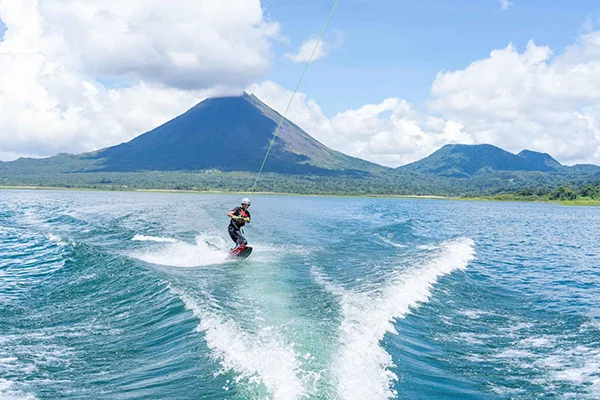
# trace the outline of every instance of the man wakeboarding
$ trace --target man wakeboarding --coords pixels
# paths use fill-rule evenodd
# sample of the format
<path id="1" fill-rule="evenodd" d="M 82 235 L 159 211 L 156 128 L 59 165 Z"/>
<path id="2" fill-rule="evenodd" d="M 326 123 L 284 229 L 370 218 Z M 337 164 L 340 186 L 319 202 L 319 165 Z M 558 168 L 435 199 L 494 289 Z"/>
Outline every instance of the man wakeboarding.
<path id="1" fill-rule="evenodd" d="M 241 229 L 246 223 L 250 223 L 251 217 L 248 209 L 251 203 L 248 198 L 243 198 L 241 201 L 241 207 L 235 207 L 227 214 L 231 219 L 228 229 L 229 234 L 232 240 L 236 243 L 236 247 L 230 251 L 230 255 L 232 256 L 245 258 L 251 254 L 252 247 L 247 246 L 247 241 L 243 235 L 243 231 Z"/>

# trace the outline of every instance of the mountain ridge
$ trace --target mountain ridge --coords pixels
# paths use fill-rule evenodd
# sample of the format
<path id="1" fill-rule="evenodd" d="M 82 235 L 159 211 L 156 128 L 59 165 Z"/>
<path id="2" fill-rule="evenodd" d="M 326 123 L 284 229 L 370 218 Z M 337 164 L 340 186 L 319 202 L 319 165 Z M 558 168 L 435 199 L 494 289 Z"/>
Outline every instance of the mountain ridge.
<path id="1" fill-rule="evenodd" d="M 54 156 L 40 159 L 22 158 L 9 162 L 0 162 L 0 182 L 44 182 L 49 181 L 72 185 L 85 181 L 87 185 L 118 180 L 115 174 L 124 174 L 123 182 L 130 183 L 134 176 L 144 176 L 145 185 L 155 185 L 147 180 L 151 176 L 160 176 L 160 184 L 169 185 L 170 173 L 186 173 L 212 171 L 201 180 L 204 186 L 211 176 L 217 179 L 226 179 L 223 174 L 218 178 L 214 171 L 253 178 L 261 166 L 281 115 L 253 95 L 245 93 L 240 96 L 215 97 L 204 100 L 167 122 L 126 142 L 81 154 L 60 153 Z M 312 177 L 334 177 L 341 186 L 360 187 L 361 193 L 368 193 L 374 185 L 379 185 L 378 192 L 430 192 L 436 187 L 451 190 L 453 186 L 471 191 L 484 187 L 513 188 L 525 185 L 551 185 L 555 182 L 586 182 L 600 174 L 600 167 L 591 163 L 565 167 L 547 153 L 525 150 L 515 154 L 490 144 L 448 144 L 420 160 L 395 168 L 387 167 L 333 150 L 311 136 L 292 121 L 285 119 L 265 164 L 264 173 L 278 175 L 272 178 L 272 184 L 289 179 L 285 176 L 295 176 L 293 186 L 302 184 L 313 188 L 325 181 Z M 186 186 L 185 179 L 192 179 L 192 174 L 171 175 L 178 187 Z M 219 181 L 218 188 L 235 184 Z"/>
<path id="2" fill-rule="evenodd" d="M 491 144 L 477 144 L 473 145 L 459 144 L 447 144 L 423 159 L 396 168 L 396 172 L 408 172 L 428 174 L 444 177 L 463 178 L 470 178 L 480 174 L 507 171 L 517 171 L 540 172 L 548 173 L 574 171 L 589 172 L 600 171 L 600 167 L 592 164 L 571 166 L 566 166 L 561 164 L 548 154 L 529 150 L 523 150 L 517 154 L 512 153 Z"/>
<path id="3" fill-rule="evenodd" d="M 548 153 L 538 152 L 530 150 L 525 149 L 516 154 L 518 156 L 532 163 L 541 166 L 539 167 L 545 166 L 551 169 L 556 170 L 565 167 Z"/>

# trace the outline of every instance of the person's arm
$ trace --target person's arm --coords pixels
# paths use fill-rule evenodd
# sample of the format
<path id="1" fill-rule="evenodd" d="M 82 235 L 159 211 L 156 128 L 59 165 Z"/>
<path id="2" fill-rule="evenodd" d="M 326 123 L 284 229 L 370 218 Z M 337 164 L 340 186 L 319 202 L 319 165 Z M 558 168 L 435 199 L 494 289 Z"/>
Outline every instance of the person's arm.
<path id="1" fill-rule="evenodd" d="M 235 219 L 237 219 L 237 218 L 235 214 L 239 211 L 237 210 L 239 209 L 235 208 L 233 209 L 229 212 L 227 214 L 228 217 Z"/>

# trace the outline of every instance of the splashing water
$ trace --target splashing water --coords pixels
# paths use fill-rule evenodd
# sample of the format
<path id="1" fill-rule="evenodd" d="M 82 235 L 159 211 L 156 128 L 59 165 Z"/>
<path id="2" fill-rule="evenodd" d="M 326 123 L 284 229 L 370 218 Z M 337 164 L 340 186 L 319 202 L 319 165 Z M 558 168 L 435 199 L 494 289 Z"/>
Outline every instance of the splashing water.
<path id="1" fill-rule="evenodd" d="M 155 237 L 144 237 L 146 241 L 162 243 L 168 243 L 170 244 L 154 248 L 148 249 L 131 253 L 131 256 L 140 260 L 153 264 L 176 267 L 198 267 L 224 263 L 228 261 L 229 253 L 228 243 L 219 236 L 211 235 L 200 235 L 195 238 L 195 243 L 190 243 L 169 238 Z M 133 240 L 144 240 L 138 237 Z"/>
<path id="2" fill-rule="evenodd" d="M 421 266 L 416 266 L 411 270 L 398 273 L 391 277 L 389 285 L 375 293 L 348 290 L 332 283 L 318 270 L 313 269 L 314 278 L 329 291 L 340 299 L 343 317 L 340 329 L 340 350 L 334 362 L 334 367 L 339 395 L 343 399 L 383 399 L 392 398 L 397 394 L 391 387 L 397 376 L 390 370 L 394 365 L 390 356 L 380 342 L 386 332 L 398 334 L 392 320 L 404 317 L 411 307 L 415 307 L 418 303 L 427 301 L 432 286 L 438 278 L 458 269 L 464 269 L 474 258 L 474 242 L 470 239 L 462 239 L 445 243 L 437 255 Z"/>

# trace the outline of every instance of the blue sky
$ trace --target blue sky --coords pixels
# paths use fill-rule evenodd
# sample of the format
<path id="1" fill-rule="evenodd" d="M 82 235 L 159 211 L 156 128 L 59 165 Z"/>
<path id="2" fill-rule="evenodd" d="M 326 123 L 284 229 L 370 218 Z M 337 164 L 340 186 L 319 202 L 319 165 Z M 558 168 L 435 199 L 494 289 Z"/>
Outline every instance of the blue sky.
<path id="1" fill-rule="evenodd" d="M 318 102 L 326 116 L 330 117 L 343 110 L 360 107 L 366 103 L 378 103 L 388 97 L 401 97 L 418 106 L 428 97 L 432 83 L 438 71 L 462 69 L 475 60 L 488 57 L 491 50 L 505 47 L 512 41 L 522 53 L 529 40 L 533 39 L 537 45 L 549 46 L 557 54 L 568 45 L 574 43 L 583 31 L 587 20 L 597 22 L 600 2 L 587 0 L 512 0 L 512 5 L 504 11 L 497 0 L 427 0 L 411 1 L 389 0 L 341 0 L 325 38 L 336 42 L 341 35 L 341 45 L 325 58 L 312 63 L 300 89 Z M 283 34 L 290 38 L 294 49 L 304 40 L 320 31 L 333 5 L 333 0 L 271 0 L 262 3 L 272 18 L 282 23 Z M 293 89 L 304 65 L 279 57 L 267 77 L 287 88 Z M 292 50 L 280 43 L 276 48 L 279 55 Z"/>

